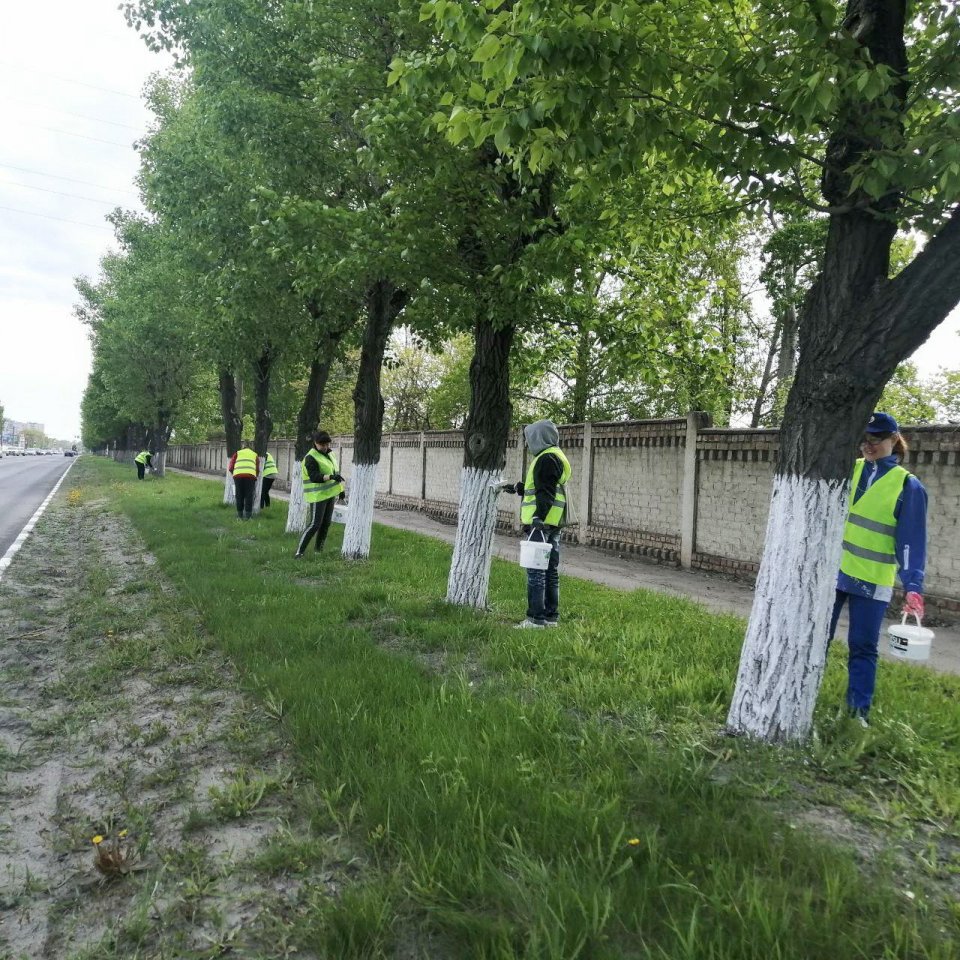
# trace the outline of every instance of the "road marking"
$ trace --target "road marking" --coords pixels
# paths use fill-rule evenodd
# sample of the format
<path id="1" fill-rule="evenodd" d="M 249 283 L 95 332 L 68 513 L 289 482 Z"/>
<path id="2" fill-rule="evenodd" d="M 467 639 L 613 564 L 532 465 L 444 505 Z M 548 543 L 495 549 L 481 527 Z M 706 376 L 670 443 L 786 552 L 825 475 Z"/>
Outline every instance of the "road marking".
<path id="1" fill-rule="evenodd" d="M 6 570 L 10 565 L 15 555 L 29 536 L 37 522 L 42 515 L 72 467 L 76 461 L 75 457 L 71 462 L 47 497 L 41 504 L 0 560 L 0 579 L 1 581 Z"/>

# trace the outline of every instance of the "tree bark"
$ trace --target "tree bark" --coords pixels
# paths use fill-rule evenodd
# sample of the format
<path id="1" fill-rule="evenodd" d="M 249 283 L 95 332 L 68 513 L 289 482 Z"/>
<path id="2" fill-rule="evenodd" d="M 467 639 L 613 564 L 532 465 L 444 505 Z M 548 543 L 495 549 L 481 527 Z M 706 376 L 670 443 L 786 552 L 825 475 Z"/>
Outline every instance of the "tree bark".
<path id="1" fill-rule="evenodd" d="M 805 301 L 799 317 L 799 361 L 784 416 L 764 554 L 728 721 L 730 730 L 768 740 L 801 740 L 809 734 L 826 651 L 826 629 L 838 562 L 851 471 L 858 440 L 877 399 L 898 363 L 920 344 L 960 300 L 960 213 L 957 209 L 920 254 L 893 282 L 888 279 L 889 257 L 901 198 L 890 194 L 871 205 L 831 215 L 821 273 Z M 878 141 L 876 131 L 886 124 L 886 136 L 896 138 L 900 120 L 866 103 L 848 105 L 827 147 L 828 168 L 823 181 L 824 196 L 834 206 L 868 199 L 850 191 L 850 170 Z M 905 78 L 904 5 L 898 0 L 850 0 L 844 25 L 869 51 L 873 63 L 883 63 Z M 906 93 L 905 79 L 894 92 L 903 100 Z"/>
<path id="2" fill-rule="evenodd" d="M 219 369 L 219 392 L 222 418 L 224 427 L 228 457 L 232 456 L 239 449 L 241 441 L 242 422 L 237 412 L 237 393 L 236 382 L 233 371 L 225 366 Z"/>
<path id="3" fill-rule="evenodd" d="M 458 512 L 458 528 L 448 580 L 447 601 L 454 604 L 482 608 L 486 606 L 491 562 L 492 540 L 496 519 L 497 491 L 490 485 L 501 478 L 511 420 L 509 360 L 515 329 L 513 324 L 495 328 L 483 313 L 475 323 L 475 351 L 470 370 L 471 398 L 465 433 L 465 447 Z"/>
<path id="4" fill-rule="evenodd" d="M 355 405 L 354 452 L 354 468 L 376 466 L 379 462 L 384 406 L 380 385 L 381 371 L 387 341 L 408 298 L 407 292 L 385 278 L 379 278 L 369 286 L 366 298 L 366 316 L 357 381 L 353 394 Z M 353 560 L 369 556 L 375 482 L 369 482 L 369 470 L 363 470 L 363 482 L 350 489 L 351 505 L 344 534 L 342 555 Z"/>

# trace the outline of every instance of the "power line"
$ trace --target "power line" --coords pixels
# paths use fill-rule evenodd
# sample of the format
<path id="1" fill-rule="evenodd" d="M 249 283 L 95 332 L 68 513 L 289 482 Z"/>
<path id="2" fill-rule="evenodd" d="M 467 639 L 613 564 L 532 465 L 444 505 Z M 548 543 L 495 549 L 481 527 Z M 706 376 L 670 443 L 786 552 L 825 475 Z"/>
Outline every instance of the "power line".
<path id="1" fill-rule="evenodd" d="M 100 198 L 92 198 L 70 193 L 48 189 L 43 187 L 20 183 L 13 181 L 6 181 L 0 180 L 0 187 L 9 186 L 20 187 L 44 192 L 60 196 L 97 203 L 104 205 L 111 205 L 111 201 Z"/>
<path id="2" fill-rule="evenodd" d="M 17 97 L 4 97 L 8 102 L 15 103 L 35 109 L 52 111 L 93 122 L 124 128 L 140 132 L 142 128 L 133 125 L 77 113 L 59 107 L 43 104 L 32 103 Z"/>
<path id="3" fill-rule="evenodd" d="M 39 176 L 74 183 L 119 193 L 126 193 L 136 196 L 140 196 L 136 191 L 128 190 L 121 188 L 109 187 L 97 184 L 92 182 L 50 174 L 31 169 L 0 162 L 0 167 Z"/>
<path id="4" fill-rule="evenodd" d="M 112 227 L 102 224 L 95 224 L 33 212 L 11 207 L 0 205 L 0 210 L 4 210 L 29 216 L 84 226 L 96 229 L 103 229 L 112 231 Z"/>
<path id="5" fill-rule="evenodd" d="M 116 146 L 128 148 L 132 148 L 132 143 L 126 143 L 107 140 L 65 130 L 32 123 L 28 121 L 19 121 L 23 125 L 64 135 L 76 137 L 95 142 Z"/>
<path id="6" fill-rule="evenodd" d="M 99 86 L 81 81 L 72 78 L 59 76 L 24 65 L 16 64 L 6 61 L 0 61 L 0 66 L 5 66 L 20 71 L 27 71 L 41 76 L 45 76 L 58 81 L 86 87 L 108 93 L 129 98 L 134 99 L 139 101 L 140 97 L 129 93 Z"/>

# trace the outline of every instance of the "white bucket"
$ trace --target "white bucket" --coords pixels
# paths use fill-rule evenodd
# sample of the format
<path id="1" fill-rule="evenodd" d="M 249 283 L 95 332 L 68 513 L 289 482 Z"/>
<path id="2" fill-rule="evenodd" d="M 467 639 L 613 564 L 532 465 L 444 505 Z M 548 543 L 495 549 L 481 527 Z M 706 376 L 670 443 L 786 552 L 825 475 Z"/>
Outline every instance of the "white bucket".
<path id="1" fill-rule="evenodd" d="M 348 516 L 349 509 L 348 505 L 339 503 L 334 506 L 332 517 L 332 522 L 339 524 L 346 524 Z"/>
<path id="2" fill-rule="evenodd" d="M 527 569 L 546 570 L 549 565 L 550 556 L 552 552 L 552 544 L 548 542 L 541 542 L 528 539 L 520 542 L 520 556 L 519 560 L 520 566 Z"/>
<path id="3" fill-rule="evenodd" d="M 889 652 L 893 656 L 900 659 L 918 662 L 929 660 L 931 645 L 935 635 L 933 631 L 922 626 L 919 618 L 915 614 L 916 625 L 907 624 L 907 614 L 904 613 L 901 623 L 892 625 L 888 629 Z"/>

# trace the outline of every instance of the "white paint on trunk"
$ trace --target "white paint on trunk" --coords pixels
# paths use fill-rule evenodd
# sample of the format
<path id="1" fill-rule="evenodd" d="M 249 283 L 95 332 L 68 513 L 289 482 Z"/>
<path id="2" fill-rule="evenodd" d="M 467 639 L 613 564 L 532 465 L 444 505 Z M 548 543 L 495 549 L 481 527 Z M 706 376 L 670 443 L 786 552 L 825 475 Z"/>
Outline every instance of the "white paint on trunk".
<path id="1" fill-rule="evenodd" d="M 254 493 L 252 515 L 257 515 L 260 511 L 260 499 L 262 491 L 263 480 L 262 469 L 257 475 Z"/>
<path id="2" fill-rule="evenodd" d="M 229 469 L 225 469 L 225 479 L 223 501 L 224 505 L 235 505 L 236 500 L 234 483 L 232 474 Z"/>
<path id="3" fill-rule="evenodd" d="M 158 454 L 152 459 L 151 464 L 156 475 L 161 478 L 165 476 L 166 460 L 167 455 L 165 450 L 164 452 Z"/>
<path id="4" fill-rule="evenodd" d="M 815 480 L 793 475 L 775 477 L 764 550 L 727 725 L 731 731 L 774 742 L 803 740 L 810 732 L 815 704 L 824 670 L 829 626 L 847 510 L 848 482 Z"/>
<path id="5" fill-rule="evenodd" d="M 369 556 L 378 468 L 378 463 L 354 463 L 349 490 L 350 507 L 343 540 L 342 555 L 348 559 L 365 559 Z"/>
<path id="6" fill-rule="evenodd" d="M 487 601 L 493 538 L 497 513 L 498 491 L 490 486 L 499 476 L 499 471 L 481 470 L 474 468 L 462 468 L 457 532 L 448 580 L 447 602 L 458 605 L 485 608 Z"/>
<path id="7" fill-rule="evenodd" d="M 296 460 L 294 467 L 288 504 L 288 511 L 285 532 L 294 532 L 300 535 L 306 529 L 308 516 L 307 504 L 304 499 L 301 469 L 301 460 Z"/>

